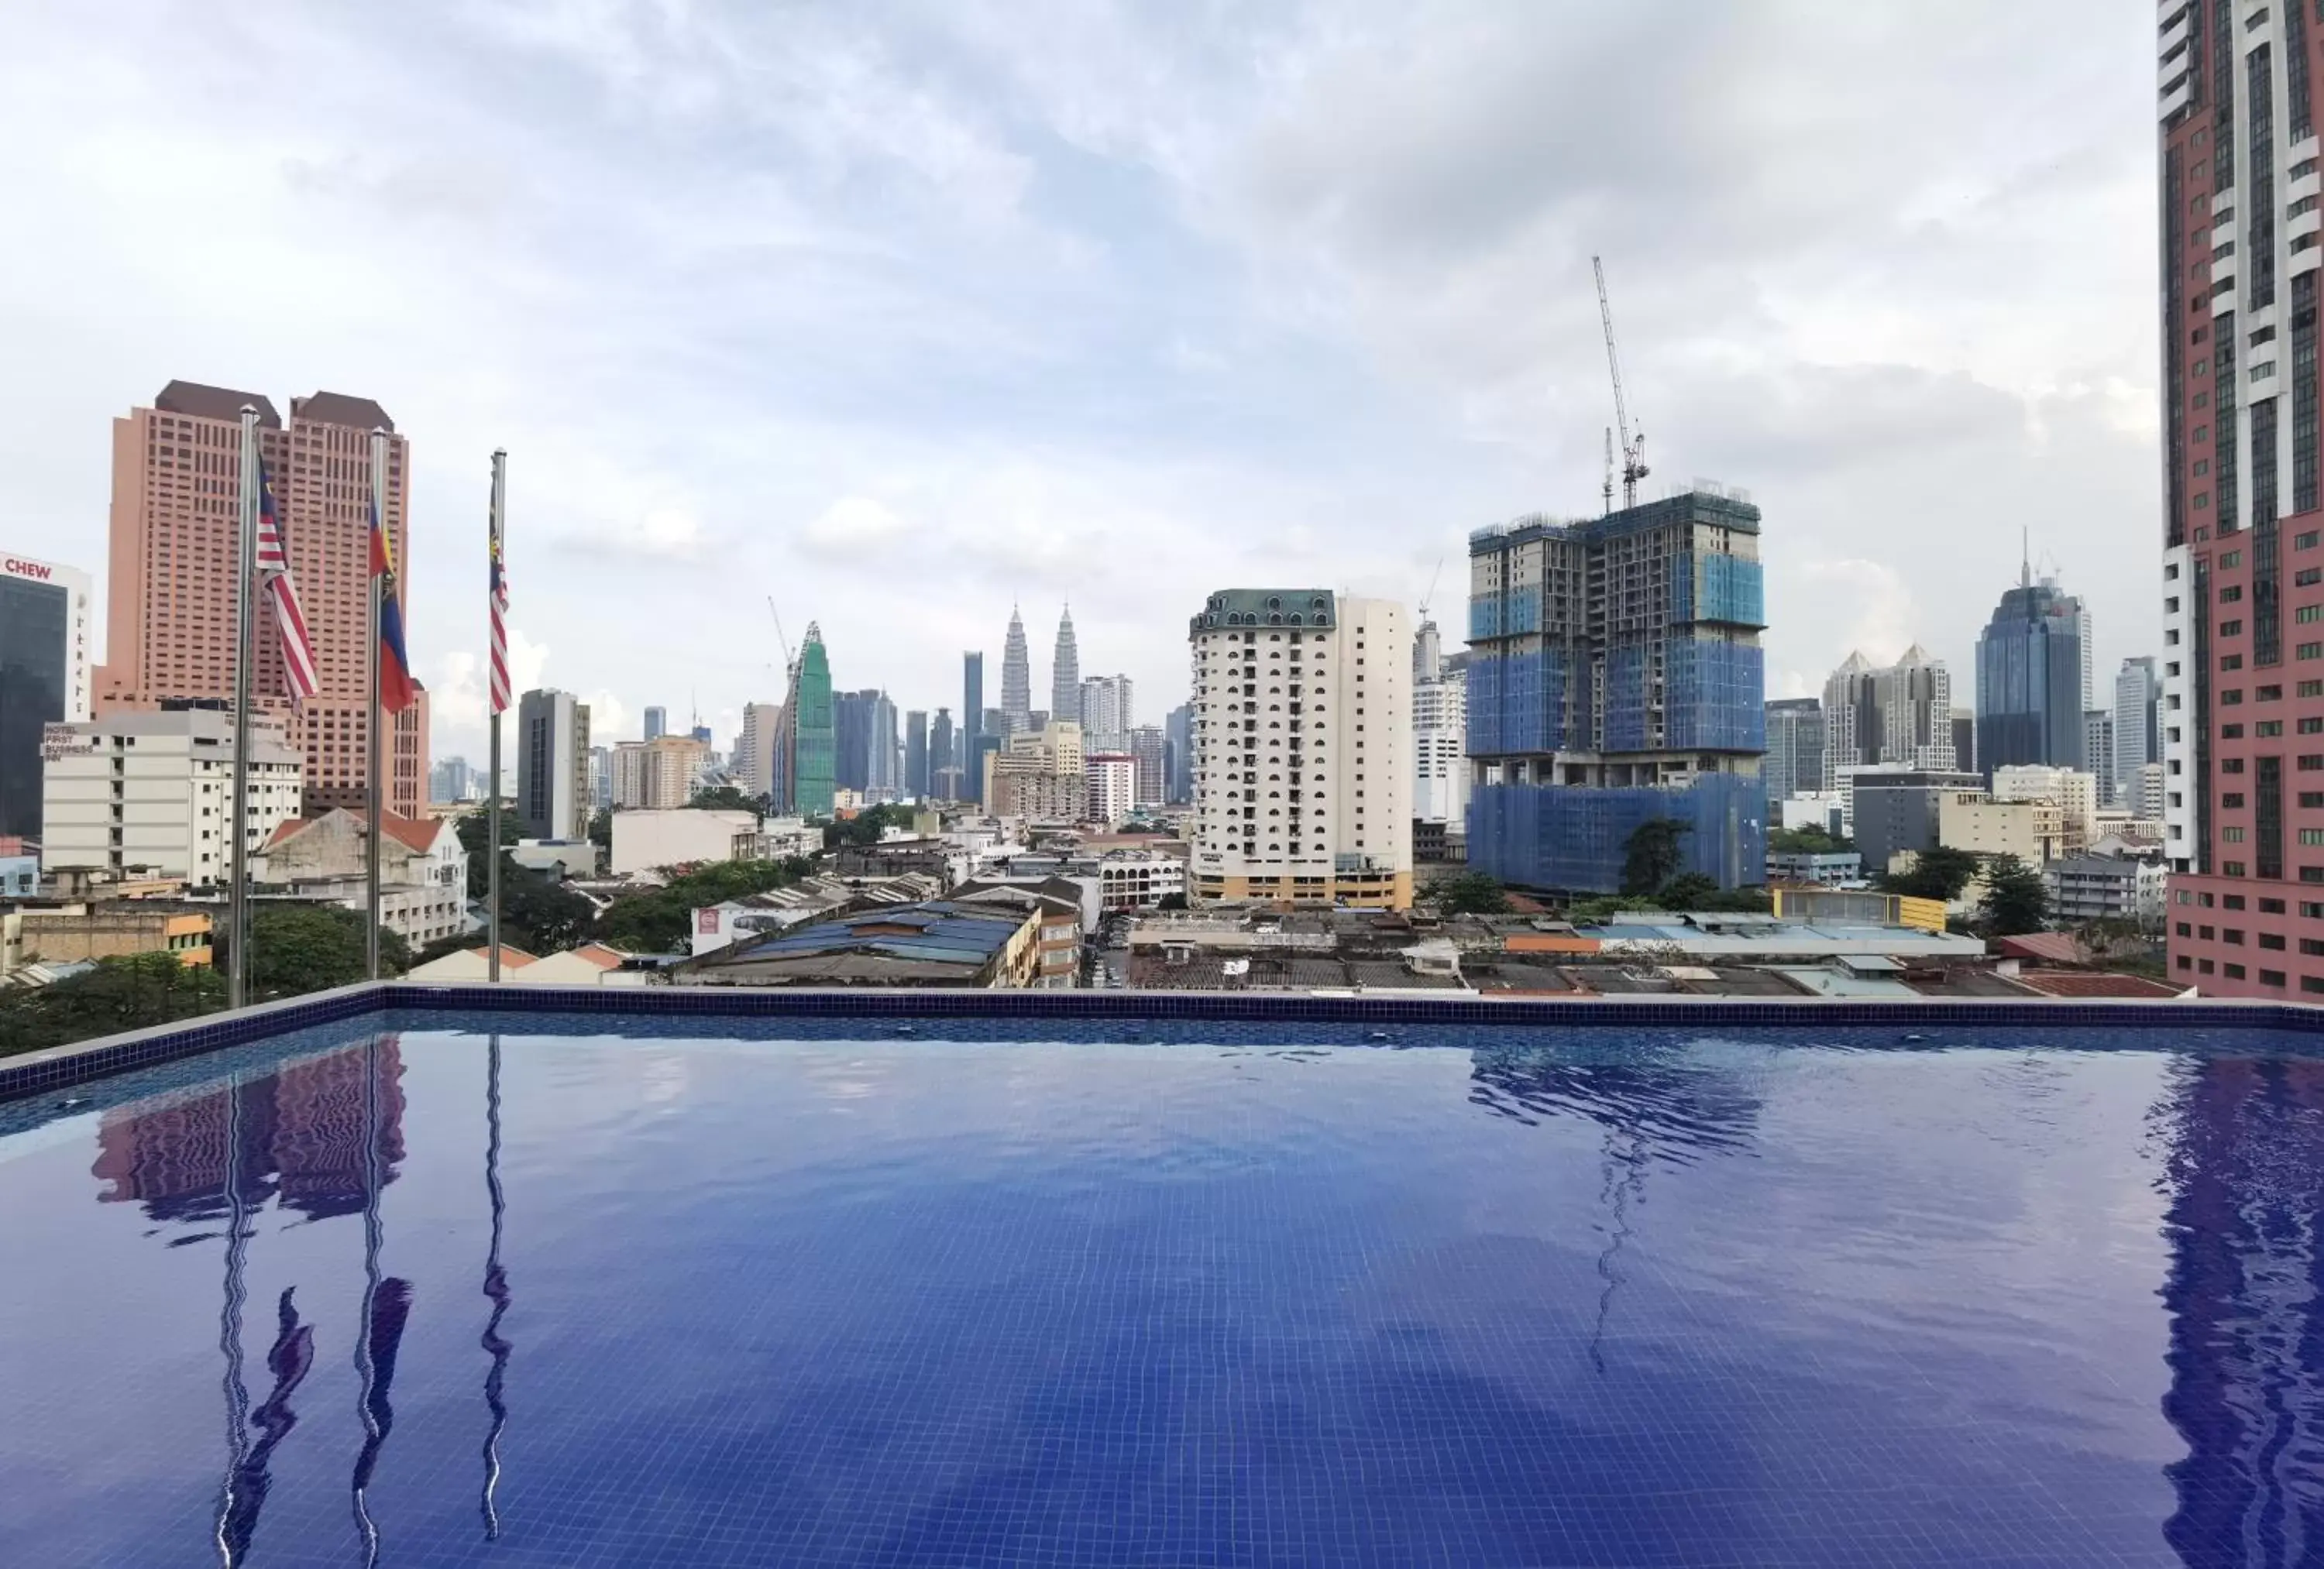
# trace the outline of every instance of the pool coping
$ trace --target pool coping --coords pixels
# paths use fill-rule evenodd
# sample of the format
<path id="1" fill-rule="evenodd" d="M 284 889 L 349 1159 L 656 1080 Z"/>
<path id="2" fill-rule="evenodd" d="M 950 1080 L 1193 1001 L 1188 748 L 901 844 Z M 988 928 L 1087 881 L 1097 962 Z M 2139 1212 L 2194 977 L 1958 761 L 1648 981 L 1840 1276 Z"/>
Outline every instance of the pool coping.
<path id="1" fill-rule="evenodd" d="M 1656 997 L 1487 999 L 1474 996 L 1381 996 L 1199 991 L 649 986 L 460 986 L 390 981 L 365 983 L 0 1059 L 0 1101 L 12 1100 L 310 1027 L 387 1013 L 504 1013 L 756 1017 L 850 1014 L 869 1018 L 1148 1018 L 1425 1025 L 1498 1023 L 1518 1027 L 1731 1024 L 1757 1027 L 1961 1023 L 2113 1028 L 2274 1028 L 2324 1035 L 2324 1008 L 2264 999 L 2103 999 L 2075 1001 L 2006 998 L 1904 999 Z"/>

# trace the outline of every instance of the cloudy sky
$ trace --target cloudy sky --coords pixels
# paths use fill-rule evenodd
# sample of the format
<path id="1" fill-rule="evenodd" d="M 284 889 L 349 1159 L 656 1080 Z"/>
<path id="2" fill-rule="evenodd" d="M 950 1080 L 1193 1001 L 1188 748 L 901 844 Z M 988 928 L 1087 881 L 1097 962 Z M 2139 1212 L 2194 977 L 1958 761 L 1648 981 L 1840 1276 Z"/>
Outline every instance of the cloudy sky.
<path id="1" fill-rule="evenodd" d="M 491 449 L 509 448 L 518 678 L 588 695 L 602 735 L 635 735 L 643 704 L 696 705 L 725 745 L 744 700 L 779 694 L 771 593 L 793 638 L 819 620 L 841 686 L 886 686 L 904 707 L 957 704 L 960 650 L 986 650 L 990 702 L 1012 600 L 1031 629 L 1038 693 L 1058 605 L 1073 603 L 1085 674 L 1126 670 L 1150 720 L 1185 692 L 1184 619 L 1215 586 L 1317 584 L 1420 600 L 1459 625 L 1469 530 L 1526 511 L 1593 512 L 1610 405 L 1589 258 L 1607 258 L 1632 403 L 1660 486 L 1702 475 L 1747 488 L 1766 512 L 1770 696 L 1812 691 L 1852 646 L 1885 657 L 1916 638 L 1951 663 L 1965 703 L 1975 632 L 2017 568 L 2021 532 L 2094 607 L 2102 670 L 2157 638 L 2153 22 L 2112 0 L 1526 4 L 907 0 L 851 7 L 687 0 L 401 0 L 394 6 L 35 3 L 14 8 L 0 70 L 0 176 L 17 232 L 1 252 L 1 546 L 102 569 L 109 422 L 175 376 L 290 396 L 323 388 L 378 398 L 415 444 L 411 651 L 436 697 L 436 751 L 481 753 L 482 529 Z"/>

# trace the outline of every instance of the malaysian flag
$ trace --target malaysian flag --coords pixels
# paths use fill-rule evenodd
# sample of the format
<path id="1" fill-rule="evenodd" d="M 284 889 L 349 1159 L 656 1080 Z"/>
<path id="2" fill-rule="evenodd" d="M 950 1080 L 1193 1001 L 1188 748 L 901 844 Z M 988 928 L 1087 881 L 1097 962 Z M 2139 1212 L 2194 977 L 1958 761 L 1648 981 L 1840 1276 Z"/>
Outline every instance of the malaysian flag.
<path id="1" fill-rule="evenodd" d="M 489 537 L 489 712 L 497 716 L 512 705 L 504 619 L 509 601 L 499 517 L 495 508 Z"/>
<path id="2" fill-rule="evenodd" d="M 280 635 L 288 693 L 296 704 L 314 696 L 319 689 L 316 661 L 283 544 L 276 505 L 262 459 L 258 468 L 259 513 L 256 546 L 257 567 L 263 590 L 272 604 Z"/>

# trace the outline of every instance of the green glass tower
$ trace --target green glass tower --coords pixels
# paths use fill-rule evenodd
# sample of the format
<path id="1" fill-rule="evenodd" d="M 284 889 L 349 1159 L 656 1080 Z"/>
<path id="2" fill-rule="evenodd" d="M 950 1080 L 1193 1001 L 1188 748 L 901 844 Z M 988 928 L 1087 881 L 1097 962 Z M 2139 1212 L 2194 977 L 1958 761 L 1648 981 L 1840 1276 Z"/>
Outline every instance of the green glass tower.
<path id="1" fill-rule="evenodd" d="M 789 713 L 792 769 L 788 805 L 793 812 L 812 815 L 829 815 L 834 808 L 835 739 L 831 677 L 826 653 L 816 624 L 810 622 L 800 652 L 794 701 Z"/>

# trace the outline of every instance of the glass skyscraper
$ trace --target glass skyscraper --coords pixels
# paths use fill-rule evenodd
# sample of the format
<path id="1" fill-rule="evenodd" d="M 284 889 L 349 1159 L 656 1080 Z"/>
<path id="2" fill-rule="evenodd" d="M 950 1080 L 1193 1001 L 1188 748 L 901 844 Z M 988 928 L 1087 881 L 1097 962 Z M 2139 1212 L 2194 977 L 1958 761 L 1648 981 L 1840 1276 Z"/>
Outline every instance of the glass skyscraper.
<path id="1" fill-rule="evenodd" d="M 2052 579 L 2034 580 L 2027 571 L 2018 585 L 2006 592 L 1978 639 L 1977 656 L 1977 765 L 1988 781 L 1997 767 L 2031 763 L 2080 770 L 2085 765 L 2083 685 L 2082 610 L 2079 601 L 2061 592 Z"/>
<path id="2" fill-rule="evenodd" d="M 963 771 L 961 795 L 966 801 L 981 802 L 982 797 L 979 740 L 983 729 L 983 657 L 981 650 L 964 653 L 964 682 L 960 746 L 960 761 Z"/>
<path id="3" fill-rule="evenodd" d="M 90 711 L 88 647 L 89 579 L 77 571 L 0 552 L 0 834 L 38 839 L 42 828 L 42 733 L 49 723 L 88 720 Z"/>

